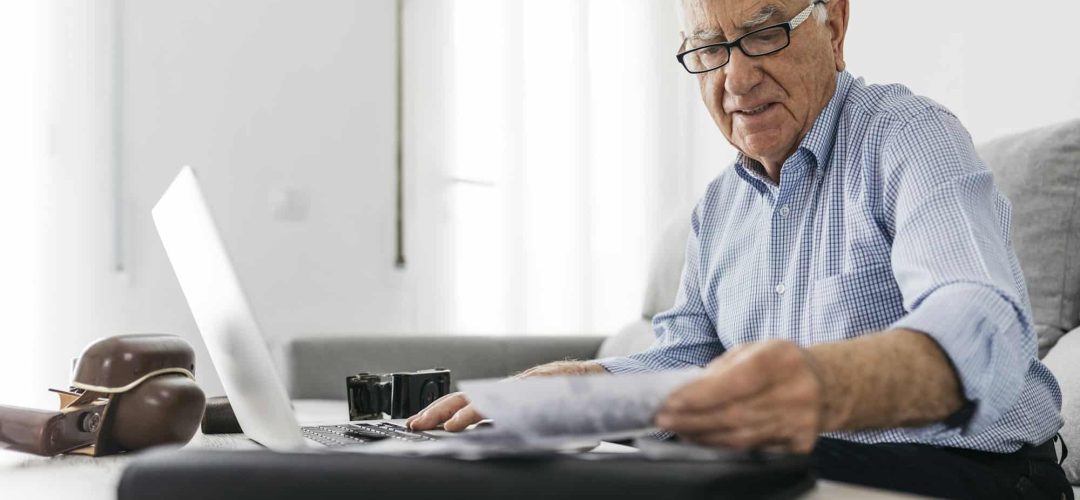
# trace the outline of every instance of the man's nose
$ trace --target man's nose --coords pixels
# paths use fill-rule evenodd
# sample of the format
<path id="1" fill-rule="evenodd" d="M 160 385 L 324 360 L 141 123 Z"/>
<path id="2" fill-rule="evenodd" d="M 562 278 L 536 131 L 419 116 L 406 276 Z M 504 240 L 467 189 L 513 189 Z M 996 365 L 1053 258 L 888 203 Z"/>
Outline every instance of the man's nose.
<path id="1" fill-rule="evenodd" d="M 753 58 L 747 57 L 738 47 L 731 50 L 729 62 L 722 69 L 725 73 L 725 91 L 732 95 L 747 95 L 761 80 L 761 72 L 753 60 Z"/>

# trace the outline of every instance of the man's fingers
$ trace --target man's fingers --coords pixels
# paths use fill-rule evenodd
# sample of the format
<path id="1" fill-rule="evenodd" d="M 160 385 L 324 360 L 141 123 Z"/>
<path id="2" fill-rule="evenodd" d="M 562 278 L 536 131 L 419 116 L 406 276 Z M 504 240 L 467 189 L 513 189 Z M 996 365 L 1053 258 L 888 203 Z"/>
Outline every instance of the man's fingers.
<path id="1" fill-rule="evenodd" d="M 453 432 L 459 432 L 466 429 L 469 426 L 484 419 L 471 405 L 468 405 L 458 411 L 449 419 L 443 425 L 445 430 Z"/>
<path id="2" fill-rule="evenodd" d="M 775 422 L 765 422 L 756 426 L 748 426 L 715 432 L 708 432 L 679 434 L 680 438 L 691 442 L 708 446 L 730 448 L 744 450 L 764 447 L 774 445 L 779 445 L 786 449 L 791 449 L 791 439 L 780 431 Z"/>
<path id="3" fill-rule="evenodd" d="M 791 449 L 788 439 L 762 434 L 750 429 L 744 429 L 725 432 L 681 435 L 680 438 L 693 443 L 706 446 L 742 450 L 759 449 L 769 447 L 778 447 L 786 451 Z"/>
<path id="4" fill-rule="evenodd" d="M 686 440 L 707 445 L 743 449 L 779 444 L 788 450 L 803 453 L 811 450 L 821 429 L 822 399 L 821 382 L 814 373 L 805 352 L 790 342 L 770 341 L 735 347 L 711 363 L 698 378 L 674 391 L 657 414 L 656 423 L 662 428 L 673 431 Z"/>
<path id="5" fill-rule="evenodd" d="M 456 397 L 461 396 L 461 392 L 456 392 L 452 393 L 449 393 L 438 398 L 424 408 L 416 414 L 410 417 L 405 421 L 407 426 L 417 419 L 428 409 L 440 404 L 447 399 Z"/>
<path id="6" fill-rule="evenodd" d="M 709 364 L 700 377 L 673 392 L 665 402 L 665 407 L 672 410 L 699 410 L 721 406 L 755 396 L 775 385 L 784 383 L 791 378 L 801 376 L 806 366 L 807 358 L 804 352 L 791 342 L 769 341 L 759 343 L 747 344 L 733 348 Z"/>
<path id="7" fill-rule="evenodd" d="M 763 414 L 762 419 L 746 425 L 734 428 L 710 429 L 694 432 L 686 431 L 677 433 L 681 439 L 703 445 L 739 449 L 755 449 L 776 446 L 788 452 L 805 454 L 811 452 L 818 438 L 816 430 L 806 418 L 793 419 L 775 415 L 771 418 Z"/>
<path id="8" fill-rule="evenodd" d="M 463 393 L 457 392 L 447 395 L 434 402 L 418 414 L 407 420 L 407 427 L 413 430 L 426 430 L 433 429 L 451 418 L 460 410 L 469 404 Z"/>
<path id="9" fill-rule="evenodd" d="M 439 404 L 446 399 L 450 397 L 459 394 L 457 393 L 448 393 L 429 404 L 419 412 L 410 417 L 407 418 L 406 423 L 406 427 L 411 428 L 413 422 L 422 416 L 425 410 Z"/>
<path id="10" fill-rule="evenodd" d="M 751 357 L 739 357 L 727 362 L 720 362 L 706 370 L 699 378 L 686 384 L 675 391 L 667 398 L 664 408 L 675 411 L 698 411 L 713 408 L 753 396 L 766 388 L 769 383 L 764 371 L 758 368 L 758 361 Z"/>
<path id="11" fill-rule="evenodd" d="M 702 411 L 686 411 L 678 412 L 667 410 L 661 411 L 656 418 L 656 424 L 663 429 L 679 433 L 695 433 L 713 431 L 723 431 L 756 425 L 768 417 L 771 413 L 750 402 L 726 405 L 719 408 Z"/>
<path id="12" fill-rule="evenodd" d="M 816 444 L 817 438 L 817 434 L 804 434 L 806 433 L 792 437 L 787 450 L 799 454 L 808 454 L 812 452 Z"/>

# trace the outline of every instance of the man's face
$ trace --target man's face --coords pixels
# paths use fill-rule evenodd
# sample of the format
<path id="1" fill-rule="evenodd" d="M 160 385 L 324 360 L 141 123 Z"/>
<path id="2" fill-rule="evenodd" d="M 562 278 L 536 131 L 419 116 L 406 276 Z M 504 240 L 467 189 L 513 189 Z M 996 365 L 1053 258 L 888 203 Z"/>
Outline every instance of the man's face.
<path id="1" fill-rule="evenodd" d="M 843 69 L 842 49 L 843 31 L 846 26 L 846 9 L 830 9 L 830 18 L 835 15 L 839 18 L 822 25 L 813 15 L 790 33 L 790 45 L 778 53 L 751 58 L 733 47 L 729 63 L 720 69 L 698 75 L 702 97 L 711 115 L 729 142 L 746 155 L 766 165 L 780 165 L 794 151 L 834 92 L 836 71 Z M 685 49 L 723 41 L 731 41 L 750 31 L 788 21 L 809 5 L 808 0 L 685 0 L 687 25 Z M 831 0 L 830 7 L 841 0 Z"/>

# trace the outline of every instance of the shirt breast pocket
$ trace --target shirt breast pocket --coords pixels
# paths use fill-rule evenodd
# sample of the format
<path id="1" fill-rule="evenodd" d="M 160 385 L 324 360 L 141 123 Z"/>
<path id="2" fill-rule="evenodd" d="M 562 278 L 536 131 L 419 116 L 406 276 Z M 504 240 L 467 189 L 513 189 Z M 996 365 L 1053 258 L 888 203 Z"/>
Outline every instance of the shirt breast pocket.
<path id="1" fill-rule="evenodd" d="M 879 264 L 865 267 L 814 281 L 811 292 L 810 337 L 814 343 L 837 341 L 856 337 L 866 333 L 883 330 L 904 315 L 902 296 L 889 264 Z"/>

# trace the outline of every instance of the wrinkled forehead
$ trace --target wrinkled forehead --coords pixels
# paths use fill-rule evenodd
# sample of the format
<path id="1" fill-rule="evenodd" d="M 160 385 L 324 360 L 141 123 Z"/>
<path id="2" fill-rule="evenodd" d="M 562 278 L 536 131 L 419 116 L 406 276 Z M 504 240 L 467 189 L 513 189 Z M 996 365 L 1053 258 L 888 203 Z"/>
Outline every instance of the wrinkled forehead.
<path id="1" fill-rule="evenodd" d="M 684 35 L 687 39 L 707 41 L 715 39 L 729 39 L 758 27 L 784 22 L 800 6 L 804 7 L 809 4 L 809 0 L 683 0 L 684 28 Z"/>

